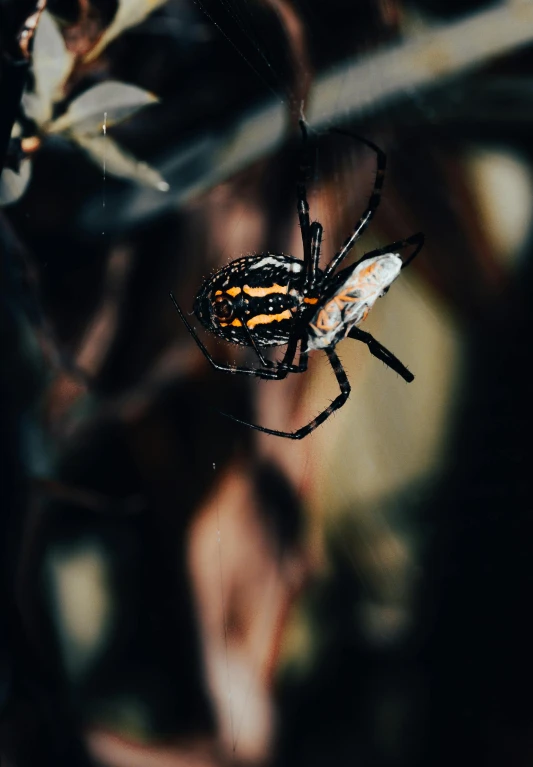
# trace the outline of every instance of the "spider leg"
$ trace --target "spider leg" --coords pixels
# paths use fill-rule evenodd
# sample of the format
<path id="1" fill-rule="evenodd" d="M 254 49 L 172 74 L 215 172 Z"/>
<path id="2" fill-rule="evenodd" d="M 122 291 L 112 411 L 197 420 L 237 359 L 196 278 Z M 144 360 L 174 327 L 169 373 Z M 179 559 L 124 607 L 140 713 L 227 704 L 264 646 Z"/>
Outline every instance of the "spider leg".
<path id="1" fill-rule="evenodd" d="M 348 337 L 362 342 L 366 344 L 371 354 L 386 364 L 390 368 L 396 372 L 408 383 L 414 381 L 414 375 L 387 349 L 369 333 L 355 326 L 349 333 Z"/>
<path id="2" fill-rule="evenodd" d="M 305 426 L 293 432 L 287 432 L 271 429 L 246 422 L 231 415 L 223 413 L 226 416 L 237 422 L 264 433 L 289 439 L 298 440 L 302 439 L 313 431 L 326 420 L 334 412 L 342 407 L 345 403 L 349 396 L 351 389 L 350 385 L 340 361 L 333 349 L 326 348 L 325 350 L 336 377 L 341 392 L 331 404 L 314 419 Z M 306 365 L 307 359 L 307 351 L 303 351 Z"/>
<path id="3" fill-rule="evenodd" d="M 423 233 L 420 232 L 402 241 L 397 241 L 399 242 L 393 244 L 397 250 L 401 249 L 409 244 L 416 244 L 416 248 L 408 258 L 403 262 L 402 269 L 409 265 L 409 264 L 418 254 L 422 248 L 424 244 L 425 238 Z"/>
<path id="4" fill-rule="evenodd" d="M 302 334 L 297 330 L 291 338 L 287 347 L 286 353 L 281 361 L 277 362 L 277 369 L 279 373 L 279 380 L 286 378 L 289 373 L 301 373 L 306 372 L 308 365 L 307 334 Z M 297 364 L 293 364 L 297 349 L 297 345 L 301 340 L 300 356 Z"/>
<path id="5" fill-rule="evenodd" d="M 307 198 L 306 182 L 311 173 L 311 165 L 309 157 L 307 124 L 303 118 L 299 122 L 302 135 L 302 144 L 301 157 L 299 169 L 299 176 L 297 182 L 297 204 L 298 214 L 302 237 L 304 257 L 304 261 L 308 270 L 310 259 L 310 227 L 309 206 Z"/>
<path id="6" fill-rule="evenodd" d="M 324 279 L 327 280 L 350 251 L 356 242 L 365 230 L 373 217 L 378 207 L 380 202 L 386 167 L 386 154 L 376 145 L 370 141 L 353 133 L 342 130 L 332 129 L 332 131 L 355 138 L 363 143 L 375 152 L 377 157 L 377 168 L 374 186 L 372 193 L 365 211 L 357 223 L 352 234 L 347 238 L 342 247 L 335 255 L 327 267 L 324 274 Z"/>
<path id="7" fill-rule="evenodd" d="M 199 337 L 194 329 L 190 324 L 178 304 L 172 292 L 171 291 L 170 297 L 180 317 L 189 333 L 193 338 L 204 356 L 214 369 L 225 372 L 236 374 L 241 374 L 273 380 L 279 380 L 288 374 L 285 372 L 270 368 L 253 368 L 242 366 L 234 366 L 224 363 L 220 363 L 215 361 Z"/>
<path id="8" fill-rule="evenodd" d="M 243 328 L 248 338 L 251 347 L 252 347 L 261 363 L 265 368 L 273 368 L 275 364 L 265 358 L 260 348 L 255 339 L 253 334 L 247 326 L 245 321 L 241 320 L 243 323 Z"/>
<path id="9" fill-rule="evenodd" d="M 299 341 L 303 340 L 297 330 L 290 338 L 283 359 L 276 363 L 276 367 L 280 380 L 284 379 L 289 373 L 298 373 L 305 372 L 308 363 L 302 364 L 302 357 L 303 353 L 300 354 L 300 359 L 297 365 L 294 364 L 294 358 L 296 354 Z"/>
<path id="10" fill-rule="evenodd" d="M 298 332 L 294 333 L 290 339 L 285 353 L 282 360 L 275 363 L 265 358 L 251 331 L 243 320 L 243 327 L 245 328 L 250 344 L 256 353 L 263 366 L 276 371 L 276 380 L 282 380 L 290 373 L 296 373 L 305 372 L 307 365 L 303 368 L 301 362 L 297 365 L 293 364 L 294 358 L 296 354 L 298 343 L 300 339 Z"/>
<path id="11" fill-rule="evenodd" d="M 404 248 L 410 245 L 416 245 L 416 247 L 409 257 L 403 262 L 402 268 L 405 268 L 418 254 L 423 247 L 425 238 L 423 232 L 419 232 L 409 237 L 390 244 L 364 254 L 353 266 L 354 268 L 364 261 L 377 256 L 403 249 Z"/>
<path id="12" fill-rule="evenodd" d="M 302 133 L 302 148 L 299 178 L 297 184 L 298 213 L 302 237 L 304 261 L 304 281 L 303 286 L 304 292 L 308 292 L 314 288 L 317 280 L 323 227 L 317 222 L 310 223 L 309 208 L 307 197 L 306 182 L 311 174 L 311 164 L 309 148 L 309 132 L 303 115 L 298 122 Z"/>
<path id="13" fill-rule="evenodd" d="M 323 227 L 319 222 L 315 221 L 310 225 L 310 257 L 305 277 L 304 288 L 304 293 L 313 292 L 317 281 L 323 231 Z"/>

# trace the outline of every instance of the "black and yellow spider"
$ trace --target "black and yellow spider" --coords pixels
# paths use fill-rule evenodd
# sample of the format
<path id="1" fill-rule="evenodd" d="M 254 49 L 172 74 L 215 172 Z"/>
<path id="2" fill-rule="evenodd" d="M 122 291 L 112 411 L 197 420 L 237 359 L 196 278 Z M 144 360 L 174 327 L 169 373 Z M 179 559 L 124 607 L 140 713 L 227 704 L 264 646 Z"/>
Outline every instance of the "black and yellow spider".
<path id="1" fill-rule="evenodd" d="M 307 126 L 300 120 L 304 159 L 297 187 L 297 204 L 303 244 L 303 260 L 276 253 L 257 254 L 236 259 L 206 280 L 197 293 L 193 312 L 208 331 L 229 342 L 253 348 L 260 362 L 260 367 L 233 366 L 216 362 L 198 336 L 171 293 L 171 298 L 183 322 L 207 360 L 216 370 L 279 381 L 291 373 L 301 373 L 307 370 L 309 352 L 317 348 L 325 351 L 339 384 L 340 393 L 332 403 L 307 425 L 293 432 L 280 431 L 249 423 L 229 415 L 234 420 L 265 433 L 292 439 L 302 439 L 324 422 L 330 415 L 344 405 L 350 393 L 350 385 L 334 348 L 346 336 L 365 343 L 371 353 L 409 382 L 415 378 L 408 369 L 389 351 L 368 333 L 357 327 L 377 299 L 384 294 L 400 272 L 421 250 L 424 240 L 423 234 L 419 233 L 367 253 L 354 264 L 341 271 L 336 271 L 369 224 L 379 205 L 386 167 L 386 154 L 371 141 L 343 131 L 336 131 L 360 140 L 377 154 L 377 170 L 374 188 L 367 207 L 352 233 L 324 270 L 318 268 L 323 228 L 318 221 L 310 222 L 305 180 L 309 172 Z M 285 345 L 287 349 L 282 360 L 273 362 L 263 357 L 262 348 Z M 404 263 L 396 252 L 410 245 L 416 248 Z M 294 364 L 299 344 L 300 350 L 298 362 Z"/>

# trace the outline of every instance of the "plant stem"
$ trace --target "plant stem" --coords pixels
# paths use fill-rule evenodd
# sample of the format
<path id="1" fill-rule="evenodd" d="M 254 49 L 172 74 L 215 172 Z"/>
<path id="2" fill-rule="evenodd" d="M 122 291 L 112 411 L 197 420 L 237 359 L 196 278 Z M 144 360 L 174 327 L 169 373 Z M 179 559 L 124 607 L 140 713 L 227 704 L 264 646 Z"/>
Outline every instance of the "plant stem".
<path id="1" fill-rule="evenodd" d="M 11 136 L 12 129 L 16 119 L 28 72 L 30 61 L 30 47 L 39 18 L 46 5 L 46 0 L 33 0 L 30 7 L 26 7 L 29 3 L 21 3 L 17 8 L 18 13 L 8 13 L 5 4 L 0 7 L 0 27 L 2 33 L 0 37 L 0 175 L 3 170 Z M 24 10 L 24 16 L 20 16 L 20 10 Z"/>

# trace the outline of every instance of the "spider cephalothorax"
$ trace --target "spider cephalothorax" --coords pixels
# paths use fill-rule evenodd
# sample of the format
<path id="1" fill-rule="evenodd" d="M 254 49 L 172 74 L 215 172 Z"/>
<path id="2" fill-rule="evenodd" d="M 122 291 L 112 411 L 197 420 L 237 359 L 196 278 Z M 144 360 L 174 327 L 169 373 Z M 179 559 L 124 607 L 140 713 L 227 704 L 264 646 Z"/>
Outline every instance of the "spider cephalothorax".
<path id="1" fill-rule="evenodd" d="M 307 159 L 307 130 L 305 122 L 301 119 L 304 157 L 302 176 L 297 185 L 298 212 L 303 244 L 303 260 L 276 253 L 255 254 L 237 259 L 219 270 L 204 282 L 195 298 L 194 312 L 207 330 L 225 341 L 254 348 L 261 367 L 234 366 L 215 362 L 171 294 L 175 306 L 187 329 L 212 366 L 218 370 L 274 380 L 284 379 L 289 373 L 306 372 L 310 350 L 323 349 L 327 355 L 337 379 L 341 392 L 331 404 L 307 425 L 294 432 L 285 432 L 251 424 L 245 424 L 266 433 L 293 439 L 301 439 L 312 431 L 345 403 L 350 393 L 350 386 L 334 348 L 342 339 L 349 337 L 365 343 L 372 354 L 409 382 L 415 378 L 398 359 L 369 334 L 358 327 L 378 298 L 385 294 L 402 269 L 417 255 L 423 244 L 423 235 L 419 233 L 366 254 L 354 264 L 338 272 L 338 268 L 368 225 L 379 204 L 386 165 L 386 155 L 371 141 L 355 136 L 377 154 L 377 170 L 374 188 L 366 210 L 341 248 L 323 272 L 319 267 L 320 252 L 323 228 L 319 221 L 310 222 L 305 182 Z M 265 358 L 261 348 L 285 345 L 286 351 L 281 361 L 273 362 Z M 416 247 L 404 263 L 398 252 L 411 244 Z M 295 365 L 299 345 L 299 358 Z"/>

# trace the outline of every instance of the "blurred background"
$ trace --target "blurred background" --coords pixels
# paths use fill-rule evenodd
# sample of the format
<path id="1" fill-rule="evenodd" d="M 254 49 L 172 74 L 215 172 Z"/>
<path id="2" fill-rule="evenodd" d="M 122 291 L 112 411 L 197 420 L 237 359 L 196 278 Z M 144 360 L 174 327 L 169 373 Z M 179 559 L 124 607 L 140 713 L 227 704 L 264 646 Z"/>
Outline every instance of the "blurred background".
<path id="1" fill-rule="evenodd" d="M 1 303 L 1 487 L 0 746 L 3 766 L 142 767 L 290 766 L 433 767 L 455 764 L 520 767 L 533 764 L 532 631 L 529 610 L 532 589 L 533 513 L 530 484 L 530 385 L 533 170 L 533 4 L 528 0 L 166 0 L 50 0 L 38 21 L 22 105 L 0 119 L 13 125 L 0 187 Z M 338 394 L 326 357 L 315 352 L 308 373 L 275 383 L 214 373 L 183 326 L 168 297 L 170 289 L 188 313 L 203 278 L 238 256 L 268 251 L 303 256 L 294 189 L 299 160 L 298 118 L 302 104 L 314 135 L 314 166 L 309 191 L 312 218 L 325 225 L 324 264 L 341 245 L 366 206 L 376 172 L 373 152 L 329 128 L 354 129 L 387 151 L 388 167 L 381 207 L 352 257 L 423 230 L 425 249 L 377 305 L 364 325 L 417 376 L 410 386 L 351 339 L 337 347 L 353 388 L 348 404 L 301 443 L 261 434 L 222 417 L 221 410 L 275 429 L 293 430 L 308 422 Z M 4 61 L 33 3 L 2 0 L 0 16 Z M 198 331 L 216 359 L 252 363 L 254 355 Z M 4 66 L 0 92 L 7 100 L 10 70 Z"/>

